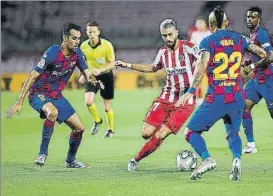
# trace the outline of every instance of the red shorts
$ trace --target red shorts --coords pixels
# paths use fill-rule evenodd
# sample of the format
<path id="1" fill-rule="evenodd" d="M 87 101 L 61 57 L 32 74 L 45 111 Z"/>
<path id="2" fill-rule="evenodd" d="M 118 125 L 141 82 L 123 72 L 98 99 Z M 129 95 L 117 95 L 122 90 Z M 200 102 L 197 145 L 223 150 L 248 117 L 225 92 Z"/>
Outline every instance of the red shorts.
<path id="1" fill-rule="evenodd" d="M 144 121 L 149 124 L 157 128 L 161 126 L 162 125 L 164 125 L 171 129 L 171 131 L 175 134 L 176 134 L 187 120 L 194 110 L 195 105 L 193 104 L 186 104 L 177 108 L 173 105 L 175 104 L 167 104 L 157 100 L 152 103 L 152 104 L 147 114 Z"/>

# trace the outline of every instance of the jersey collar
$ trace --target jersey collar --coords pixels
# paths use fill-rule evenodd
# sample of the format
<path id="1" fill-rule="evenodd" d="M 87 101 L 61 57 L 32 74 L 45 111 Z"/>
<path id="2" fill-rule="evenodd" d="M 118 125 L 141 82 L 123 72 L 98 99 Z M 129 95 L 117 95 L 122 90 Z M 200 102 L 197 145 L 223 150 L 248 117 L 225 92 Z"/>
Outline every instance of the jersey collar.
<path id="1" fill-rule="evenodd" d="M 97 45 L 93 46 L 90 44 L 90 41 L 88 41 L 88 45 L 92 48 L 94 49 L 98 47 L 100 44 L 101 46 L 101 39 L 99 37 L 99 41 Z"/>

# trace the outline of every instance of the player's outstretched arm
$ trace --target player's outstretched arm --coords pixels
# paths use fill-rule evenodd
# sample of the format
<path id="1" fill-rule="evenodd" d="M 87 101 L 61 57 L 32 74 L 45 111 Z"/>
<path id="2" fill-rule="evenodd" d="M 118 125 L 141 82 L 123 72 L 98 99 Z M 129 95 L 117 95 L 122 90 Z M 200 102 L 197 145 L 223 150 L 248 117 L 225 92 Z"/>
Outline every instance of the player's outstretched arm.
<path id="1" fill-rule="evenodd" d="M 115 67 L 115 60 L 114 60 L 110 62 L 105 66 L 107 67 L 100 68 L 96 68 L 92 69 L 92 75 L 93 75 L 97 76 L 107 72 L 108 71 L 113 70 Z"/>
<path id="2" fill-rule="evenodd" d="M 29 91 L 30 87 L 32 84 L 40 74 L 40 73 L 34 70 L 28 75 L 28 76 L 25 82 L 24 83 L 20 93 L 15 104 L 8 110 L 6 114 L 6 118 L 11 118 L 15 113 L 19 114 L 21 110 L 23 102 L 28 91 Z"/>
<path id="3" fill-rule="evenodd" d="M 82 75 L 81 75 L 79 80 L 83 80 L 91 83 L 96 86 L 97 86 L 102 89 L 104 89 L 104 85 L 103 84 L 100 80 L 96 80 L 96 79 L 91 73 L 89 70 L 90 69 L 85 69 L 84 71 L 83 69 Z M 85 79 L 80 78 L 82 77 L 85 77 Z"/>
<path id="4" fill-rule="evenodd" d="M 150 64 L 132 64 L 119 60 L 115 62 L 115 65 L 121 67 L 125 68 L 129 68 L 135 70 L 146 73 L 152 72 L 156 72 L 157 71 L 156 67 Z"/>

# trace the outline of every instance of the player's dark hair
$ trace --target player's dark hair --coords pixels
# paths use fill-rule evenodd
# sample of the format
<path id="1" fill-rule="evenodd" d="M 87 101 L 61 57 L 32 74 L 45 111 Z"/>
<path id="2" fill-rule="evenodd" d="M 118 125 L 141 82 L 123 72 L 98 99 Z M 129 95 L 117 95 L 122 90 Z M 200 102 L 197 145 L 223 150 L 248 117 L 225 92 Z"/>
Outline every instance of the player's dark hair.
<path id="1" fill-rule="evenodd" d="M 63 33 L 62 31 L 64 37 L 65 36 L 69 36 L 70 34 L 70 30 L 75 29 L 73 30 L 81 31 L 81 27 L 75 24 L 67 22 L 67 24 L 66 22 L 63 26 Z"/>
<path id="2" fill-rule="evenodd" d="M 160 28 L 164 28 L 164 29 L 168 28 L 175 27 L 176 30 L 177 28 L 177 26 L 175 21 L 171 19 L 165 19 L 165 20 L 161 22 L 160 27 Z"/>
<path id="3" fill-rule="evenodd" d="M 90 27 L 94 26 L 98 28 L 99 30 L 100 28 L 99 24 L 95 21 L 89 21 L 88 23 L 87 21 L 86 27 L 90 26 Z"/>
<path id="4" fill-rule="evenodd" d="M 261 17 L 262 15 L 262 9 L 257 6 L 253 6 L 251 7 L 246 11 L 258 12 Z"/>
<path id="5" fill-rule="evenodd" d="M 215 16 L 216 20 L 216 25 L 218 28 L 222 28 L 223 18 L 224 20 L 224 14 L 225 14 L 222 8 L 220 7 L 222 6 L 216 6 L 213 11 L 214 11 Z"/>

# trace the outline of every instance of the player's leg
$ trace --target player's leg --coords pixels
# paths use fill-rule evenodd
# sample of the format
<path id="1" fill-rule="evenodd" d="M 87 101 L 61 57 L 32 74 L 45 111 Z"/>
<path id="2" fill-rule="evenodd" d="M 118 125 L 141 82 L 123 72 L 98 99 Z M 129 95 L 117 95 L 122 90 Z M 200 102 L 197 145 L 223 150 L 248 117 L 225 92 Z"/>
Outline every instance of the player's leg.
<path id="1" fill-rule="evenodd" d="M 114 112 L 111 106 L 110 102 L 114 97 L 114 76 L 112 70 L 111 72 L 104 74 L 101 76 L 101 80 L 103 83 L 105 87 L 105 88 L 100 91 L 102 97 L 104 101 L 104 104 L 105 114 L 108 126 L 104 137 L 107 138 L 109 138 L 113 136 L 115 130 L 114 129 Z"/>
<path id="2" fill-rule="evenodd" d="M 99 129 L 100 124 L 102 124 L 102 120 L 100 116 L 99 115 L 97 108 L 94 102 L 95 100 L 95 96 L 98 90 L 98 88 L 91 84 L 86 83 L 85 86 L 86 93 L 85 94 L 85 103 L 87 107 L 89 112 L 90 112 L 93 117 L 94 121 L 94 123 L 91 129 L 91 134 L 93 135 L 97 134 L 97 133 Z"/>
<path id="3" fill-rule="evenodd" d="M 265 87 L 264 91 L 263 96 L 266 102 L 269 113 L 272 119 L 273 119 L 273 79 L 269 80 L 271 81 L 267 81 L 266 85 L 265 83 Z"/>
<path id="4" fill-rule="evenodd" d="M 200 106 L 195 112 L 191 119 L 184 132 L 185 136 L 185 137 L 188 142 L 193 148 L 198 155 L 202 158 L 202 162 L 198 168 L 191 174 L 191 179 L 194 180 L 201 178 L 204 173 L 213 169 L 216 168 L 216 162 L 210 155 L 207 148 L 206 143 L 202 136 L 201 135 L 203 131 L 208 131 L 214 124 L 216 122 L 222 117 L 223 110 L 219 111 L 217 104 L 213 103 L 203 102 Z"/>
<path id="5" fill-rule="evenodd" d="M 71 129 L 71 131 L 69 139 L 69 147 L 66 160 L 65 162 L 65 166 L 69 168 L 85 168 L 89 167 L 75 158 L 79 147 L 81 143 L 84 130 L 85 129 L 78 116 L 76 113 L 72 114 L 65 122 Z"/>
<path id="6" fill-rule="evenodd" d="M 241 102 L 237 102 L 232 104 L 229 108 L 230 110 L 223 118 L 225 123 L 230 124 L 232 128 L 228 130 L 227 134 L 227 138 L 229 145 L 229 147 L 233 155 L 233 161 L 229 179 L 232 181 L 238 181 L 240 180 L 241 172 L 241 160 L 242 146 L 242 142 L 240 137 L 238 133 L 240 130 L 240 128 L 242 117 L 244 105 L 245 105 L 243 99 Z"/>
<path id="7" fill-rule="evenodd" d="M 151 107 L 146 115 L 145 121 L 142 128 L 142 137 L 145 139 L 149 139 L 136 156 L 129 161 L 128 166 L 128 171 L 135 171 L 137 162 L 138 162 L 153 152 L 159 147 L 163 140 L 159 139 L 155 136 L 156 132 L 162 128 L 161 126 L 165 121 L 169 113 L 165 110 L 163 105 L 159 102 L 153 102 L 152 106 Z M 168 132 L 167 130 L 166 133 Z"/>
<path id="8" fill-rule="evenodd" d="M 31 106 L 32 107 L 37 111 L 40 113 L 40 118 L 45 119 L 42 131 L 42 137 L 40 146 L 40 150 L 34 162 L 38 165 L 43 166 L 45 162 L 46 158 L 48 154 L 48 148 L 54 128 L 55 122 L 57 118 L 58 114 L 58 111 L 54 105 L 50 102 L 49 103 L 50 100 L 42 95 L 35 94 L 30 98 L 29 102 Z"/>
<path id="9" fill-rule="evenodd" d="M 245 88 L 246 95 L 247 99 L 246 98 L 246 103 L 243 115 L 242 123 L 244 130 L 244 132 L 247 138 L 247 142 L 248 141 L 245 148 L 243 149 L 243 153 L 256 153 L 257 151 L 254 140 L 253 131 L 253 122 L 251 112 L 252 108 L 260 101 L 261 97 L 261 96 L 258 91 L 254 81 L 251 78 L 247 84 Z"/>
<path id="10" fill-rule="evenodd" d="M 144 123 L 142 129 L 142 137 L 147 140 L 148 140 L 144 145 L 138 153 L 129 161 L 127 169 L 129 171 L 136 171 L 136 166 L 138 162 L 149 155 L 153 149 L 156 149 L 160 144 L 154 139 L 151 137 L 157 132 L 158 128 L 154 126 L 145 122 Z M 149 140 L 147 139 L 151 139 Z"/>

